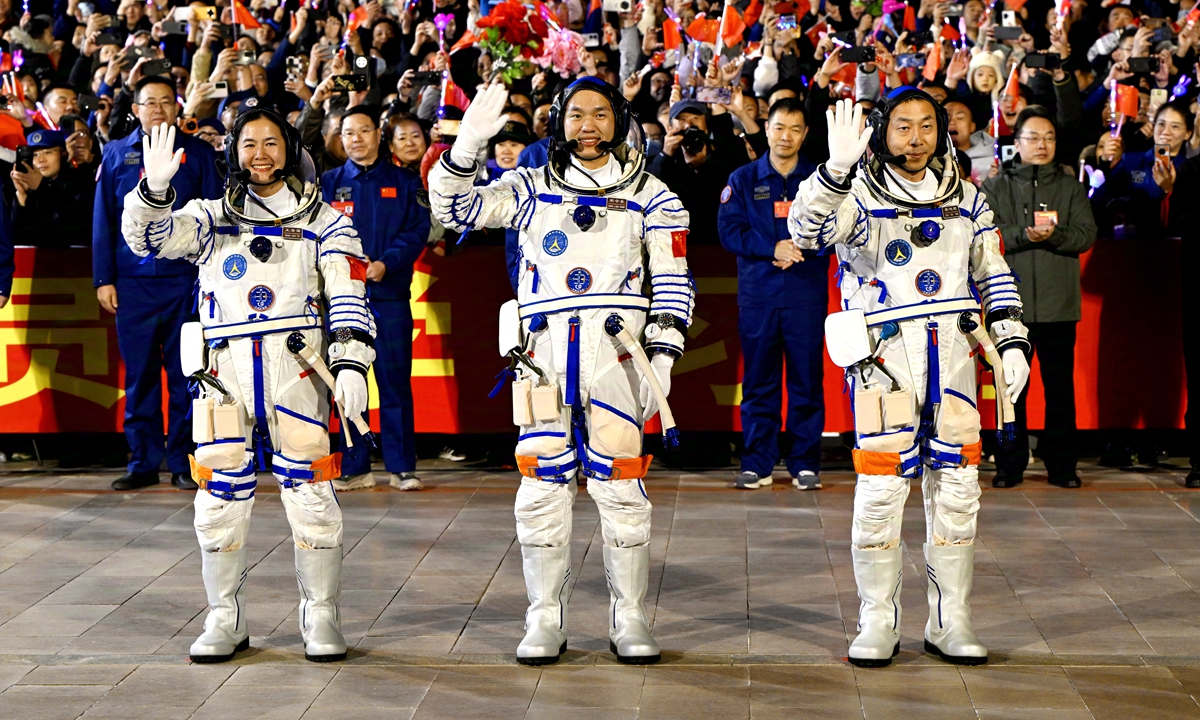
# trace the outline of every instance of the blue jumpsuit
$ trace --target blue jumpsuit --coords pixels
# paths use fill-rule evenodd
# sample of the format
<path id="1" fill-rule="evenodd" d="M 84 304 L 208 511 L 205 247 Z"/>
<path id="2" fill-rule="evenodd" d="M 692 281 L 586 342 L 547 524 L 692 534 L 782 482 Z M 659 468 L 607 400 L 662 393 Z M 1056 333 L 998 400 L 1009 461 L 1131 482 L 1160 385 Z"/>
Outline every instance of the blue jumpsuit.
<path id="1" fill-rule="evenodd" d="M 171 473 L 189 473 L 188 455 L 192 450 L 189 383 L 182 375 L 179 352 L 180 326 L 195 317 L 196 266 L 184 260 L 142 259 L 134 254 L 119 233 L 125 197 L 136 186 L 142 175 L 142 132 L 140 128 L 127 137 L 104 146 L 93 212 L 93 286 L 115 285 L 117 293 L 117 339 L 125 367 L 126 405 L 123 428 L 132 453 L 127 467 L 130 473 L 157 473 L 164 457 L 161 374 L 166 367 L 169 398 L 169 424 L 164 453 Z M 179 132 L 175 145 L 186 153 L 171 186 L 176 190 L 175 210 L 193 199 L 220 199 L 224 185 L 216 170 L 216 155 L 210 144 Z"/>
<path id="2" fill-rule="evenodd" d="M 367 294 L 376 329 L 374 371 L 379 393 L 379 408 L 383 458 L 388 473 L 414 472 L 416 465 L 413 399 L 411 384 L 413 325 L 410 303 L 410 289 L 414 264 L 424 248 L 431 227 L 427 196 L 418 175 L 392 164 L 384 157 L 373 168 L 365 169 L 349 160 L 342 166 L 326 172 L 321 178 L 323 199 L 350 217 L 361 241 L 364 253 L 370 260 L 383 262 L 388 269 L 381 282 L 367 282 Z M 351 427 L 353 448 L 343 447 L 343 478 L 370 472 L 369 444 Z"/>
<path id="3" fill-rule="evenodd" d="M 744 364 L 741 413 L 745 449 L 741 458 L 741 470 L 768 477 L 780 456 L 778 441 L 784 365 L 786 360 L 788 403 L 786 431 L 792 441 L 786 464 L 793 478 L 801 471 L 820 471 L 820 439 L 824 424 L 823 369 L 823 325 L 828 303 L 828 258 L 805 250 L 805 260 L 783 271 L 772 264 L 777 241 L 790 239 L 786 217 L 801 182 L 816 169 L 802 154 L 791 174 L 785 180 L 765 156 L 734 171 L 722 195 L 717 225 L 722 245 L 738 257 L 739 331 Z"/>

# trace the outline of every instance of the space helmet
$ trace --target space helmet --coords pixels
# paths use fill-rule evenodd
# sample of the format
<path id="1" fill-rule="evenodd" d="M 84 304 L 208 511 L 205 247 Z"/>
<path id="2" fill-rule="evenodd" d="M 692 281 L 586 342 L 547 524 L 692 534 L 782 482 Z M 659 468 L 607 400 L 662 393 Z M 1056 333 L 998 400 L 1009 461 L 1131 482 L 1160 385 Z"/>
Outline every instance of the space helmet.
<path id="1" fill-rule="evenodd" d="M 320 200 L 319 176 L 310 154 L 303 145 L 299 132 L 274 110 L 256 105 L 243 106 L 225 142 L 227 172 L 223 204 L 226 215 L 242 224 L 253 225 L 278 225 L 290 223 L 315 212 Z M 248 122 L 265 118 L 277 125 L 283 134 L 286 155 L 283 168 L 275 170 L 272 182 L 282 179 L 286 189 L 297 198 L 297 209 L 286 217 L 265 219 L 248 216 L 246 206 L 248 191 L 259 183 L 252 181 L 250 170 L 241 167 L 238 156 L 238 140 Z"/>
<path id="2" fill-rule="evenodd" d="M 628 103 L 619 90 L 598 78 L 584 75 L 559 92 L 552 103 L 548 121 L 550 145 L 548 172 L 556 183 L 580 195 L 604 195 L 622 190 L 639 178 L 645 166 L 645 140 L 641 125 L 634 116 Z M 600 142 L 600 149 L 611 154 L 621 164 L 622 172 L 617 182 L 602 187 L 596 185 L 578 186 L 567 181 L 566 172 L 575 153 L 576 142 L 565 137 L 565 112 L 571 97 L 584 90 L 597 92 L 609 100 L 613 110 L 614 132 L 612 140 Z"/>
<path id="3" fill-rule="evenodd" d="M 867 152 L 860 161 L 864 176 L 872 192 L 886 202 L 904 207 L 938 206 L 948 201 L 961 192 L 959 169 L 949 136 L 947 112 L 934 98 L 923 90 L 910 86 L 903 86 L 894 90 L 884 97 L 867 118 L 872 130 Z M 925 100 L 934 109 L 937 137 L 936 147 L 926 166 L 940 181 L 934 200 L 918 202 L 906 195 L 894 195 L 883 178 L 886 164 L 904 165 L 905 155 L 892 155 L 887 147 L 887 134 L 892 112 L 900 105 L 911 100 Z"/>

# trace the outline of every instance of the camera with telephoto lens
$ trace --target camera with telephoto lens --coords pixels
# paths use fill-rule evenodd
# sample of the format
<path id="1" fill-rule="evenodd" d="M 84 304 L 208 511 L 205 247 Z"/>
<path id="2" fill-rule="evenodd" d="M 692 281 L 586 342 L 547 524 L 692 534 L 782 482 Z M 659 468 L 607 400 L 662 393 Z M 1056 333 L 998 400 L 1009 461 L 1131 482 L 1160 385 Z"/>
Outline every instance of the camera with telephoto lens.
<path id="1" fill-rule="evenodd" d="M 690 127 L 682 133 L 682 139 L 680 145 L 687 154 L 694 156 L 698 154 L 706 147 L 708 140 L 707 134 L 698 128 Z"/>

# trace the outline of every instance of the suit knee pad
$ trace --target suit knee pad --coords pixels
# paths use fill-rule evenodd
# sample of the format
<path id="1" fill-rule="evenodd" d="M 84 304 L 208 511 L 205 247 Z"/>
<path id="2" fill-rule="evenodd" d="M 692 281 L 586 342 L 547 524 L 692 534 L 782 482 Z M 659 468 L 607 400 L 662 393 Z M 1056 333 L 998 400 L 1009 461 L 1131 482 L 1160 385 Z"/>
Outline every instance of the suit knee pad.
<path id="1" fill-rule="evenodd" d="M 909 483 L 906 478 L 887 475 L 871 475 L 859 474 L 855 491 L 852 540 L 855 547 L 861 549 L 888 549 L 899 544 L 904 505 L 909 492 Z"/>
<path id="2" fill-rule="evenodd" d="M 613 458 L 633 458 L 641 455 L 642 439 L 641 428 L 630 420 L 592 402 L 589 407 L 589 446 L 604 455 Z"/>
<path id="3" fill-rule="evenodd" d="M 340 507 L 335 498 L 332 484 L 327 482 L 303 483 L 293 488 L 281 488 L 281 497 L 293 534 L 295 545 L 302 549 L 327 549 L 341 547 L 343 527 Z"/>
<path id="4" fill-rule="evenodd" d="M 329 455 L 329 438 L 327 430 L 321 425 L 315 422 L 298 418 L 288 414 L 281 410 L 276 410 L 277 426 L 280 439 L 280 451 L 288 457 L 297 460 L 315 460 Z"/>
<path id="5" fill-rule="evenodd" d="M 199 545 L 204 552 L 227 552 L 241 549 L 246 544 L 251 513 L 254 500 L 250 498 L 245 500 L 222 500 L 203 490 L 198 490 L 193 503 L 195 512 L 194 525 Z"/>
<path id="6" fill-rule="evenodd" d="M 972 544 L 976 535 L 977 517 L 981 492 L 978 481 L 978 469 L 972 465 L 964 468 L 948 468 L 934 471 L 933 526 L 933 542 L 938 545 L 961 545 Z"/>
<path id="7" fill-rule="evenodd" d="M 647 544 L 650 538 L 652 506 L 645 492 L 641 479 L 588 482 L 588 492 L 595 502 L 600 512 L 603 538 L 606 545 L 613 547 L 638 547 Z"/>
<path id="8" fill-rule="evenodd" d="M 571 531 L 571 510 L 574 499 L 574 491 L 570 484 L 546 482 L 525 477 L 518 491 L 514 508 L 518 539 L 521 545 L 533 547 L 564 547 L 569 544 Z"/>

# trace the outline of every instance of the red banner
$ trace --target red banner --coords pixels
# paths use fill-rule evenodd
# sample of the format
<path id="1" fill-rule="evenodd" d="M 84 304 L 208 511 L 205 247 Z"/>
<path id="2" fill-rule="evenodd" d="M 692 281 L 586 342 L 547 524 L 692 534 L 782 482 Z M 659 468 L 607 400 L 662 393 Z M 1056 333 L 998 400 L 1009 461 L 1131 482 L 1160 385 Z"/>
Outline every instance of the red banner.
<path id="1" fill-rule="evenodd" d="M 108 432 L 120 430 L 124 410 L 123 371 L 117 347 L 114 318 L 99 307 L 92 284 L 90 254 L 87 250 L 45 251 L 19 247 L 12 299 L 0 312 L 0 432 Z M 1083 259 L 1083 315 L 1076 350 L 1076 401 L 1079 428 L 1181 428 L 1185 398 L 1181 329 L 1181 293 L 1179 274 L 1162 275 L 1162 268 L 1179 268 L 1179 243 L 1100 241 Z M 411 305 L 414 317 L 413 382 L 417 432 L 480 433 L 513 431 L 510 399 L 507 391 L 490 400 L 487 396 L 505 363 L 495 351 L 498 307 L 511 296 L 501 247 L 469 247 L 457 255 L 445 258 L 426 253 L 415 267 Z M 719 247 L 691 247 L 688 254 L 698 289 L 695 317 L 684 357 L 674 366 L 672 406 L 684 432 L 740 430 L 741 363 L 737 324 L 735 259 Z M 826 430 L 849 431 L 852 421 L 840 371 L 825 359 Z M 1029 426 L 1040 428 L 1043 416 L 1042 390 L 1036 364 L 1030 387 Z M 1149 294 L 1130 278 L 1157 277 L 1155 294 Z M 374 379 L 370 378 L 372 408 L 378 407 Z M 830 281 L 831 310 L 836 307 L 837 292 Z M 988 399 L 990 386 L 980 392 Z"/>

